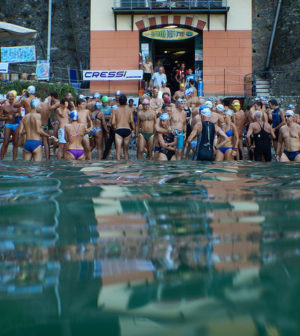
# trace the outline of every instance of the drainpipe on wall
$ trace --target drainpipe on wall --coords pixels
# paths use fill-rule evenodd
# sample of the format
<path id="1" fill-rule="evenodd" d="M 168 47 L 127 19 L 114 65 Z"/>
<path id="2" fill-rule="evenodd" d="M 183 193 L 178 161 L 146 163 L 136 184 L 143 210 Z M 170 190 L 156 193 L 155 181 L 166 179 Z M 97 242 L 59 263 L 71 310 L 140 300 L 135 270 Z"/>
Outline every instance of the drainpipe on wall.
<path id="1" fill-rule="evenodd" d="M 269 69 L 270 61 L 272 50 L 275 34 L 277 26 L 280 10 L 281 8 L 282 0 L 278 0 L 276 12 L 273 24 L 273 27 L 270 40 L 266 62 L 265 67 L 267 71 Z"/>

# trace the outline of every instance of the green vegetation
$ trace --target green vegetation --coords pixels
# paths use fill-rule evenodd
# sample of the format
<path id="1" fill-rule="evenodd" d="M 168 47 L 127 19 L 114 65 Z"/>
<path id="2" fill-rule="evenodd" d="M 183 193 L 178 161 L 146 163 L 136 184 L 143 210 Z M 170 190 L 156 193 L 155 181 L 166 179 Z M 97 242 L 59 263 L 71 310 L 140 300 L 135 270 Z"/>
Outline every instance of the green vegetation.
<path id="1" fill-rule="evenodd" d="M 77 95 L 76 91 L 72 86 L 68 84 L 50 83 L 44 82 L 22 81 L 14 81 L 12 82 L 0 82 L 0 92 L 1 94 L 5 94 L 12 90 L 16 90 L 19 96 L 20 95 L 21 95 L 23 89 L 27 89 L 29 85 L 33 85 L 36 87 L 36 91 L 37 95 L 39 95 L 43 98 L 47 97 L 48 96 L 50 92 L 56 91 L 59 95 L 59 99 L 63 98 L 67 92 L 71 92 L 74 97 L 78 96 Z"/>

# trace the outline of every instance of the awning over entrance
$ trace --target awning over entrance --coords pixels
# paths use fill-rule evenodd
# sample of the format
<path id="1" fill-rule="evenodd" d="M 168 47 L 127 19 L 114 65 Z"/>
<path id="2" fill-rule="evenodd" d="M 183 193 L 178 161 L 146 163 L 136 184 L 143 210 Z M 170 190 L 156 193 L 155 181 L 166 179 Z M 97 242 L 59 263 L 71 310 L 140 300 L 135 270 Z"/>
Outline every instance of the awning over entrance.
<path id="1" fill-rule="evenodd" d="M 17 40 L 21 40 L 29 38 L 35 38 L 37 34 L 37 31 L 20 26 L 0 21 L 0 42 L 4 41 Z"/>

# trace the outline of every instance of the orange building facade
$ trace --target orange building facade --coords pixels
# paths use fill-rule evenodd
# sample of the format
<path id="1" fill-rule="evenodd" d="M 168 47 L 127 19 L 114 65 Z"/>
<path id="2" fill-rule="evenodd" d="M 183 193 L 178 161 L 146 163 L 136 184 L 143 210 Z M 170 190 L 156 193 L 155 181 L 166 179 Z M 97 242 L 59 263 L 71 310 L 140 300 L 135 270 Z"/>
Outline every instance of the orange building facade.
<path id="1" fill-rule="evenodd" d="M 155 65 L 158 58 L 163 59 L 163 64 L 173 60 L 178 45 L 177 53 L 186 52 L 185 58 L 177 58 L 178 62 L 190 62 L 190 66 L 195 70 L 198 69 L 203 83 L 203 95 L 215 95 L 222 96 L 235 95 L 244 96 L 244 76 L 252 72 L 252 15 L 251 0 L 238 0 L 218 1 L 220 8 L 208 9 L 190 7 L 195 1 L 188 0 L 183 2 L 187 4 L 189 8 L 170 8 L 166 13 L 164 8 L 158 7 L 151 10 L 144 9 L 126 8 L 128 1 L 124 2 L 122 7 L 122 0 L 115 3 L 110 0 L 91 0 L 91 34 L 90 57 L 90 70 L 134 70 L 139 69 L 143 54 L 143 45 L 148 45 L 149 55 Z M 196 34 L 195 42 L 181 41 L 173 42 L 166 40 L 158 42 L 144 37 L 142 33 L 156 29 L 168 29 L 169 27 L 178 28 L 183 28 Z M 138 94 L 140 82 L 136 81 L 91 81 L 90 90 L 110 94 L 119 89 L 126 94 Z"/>

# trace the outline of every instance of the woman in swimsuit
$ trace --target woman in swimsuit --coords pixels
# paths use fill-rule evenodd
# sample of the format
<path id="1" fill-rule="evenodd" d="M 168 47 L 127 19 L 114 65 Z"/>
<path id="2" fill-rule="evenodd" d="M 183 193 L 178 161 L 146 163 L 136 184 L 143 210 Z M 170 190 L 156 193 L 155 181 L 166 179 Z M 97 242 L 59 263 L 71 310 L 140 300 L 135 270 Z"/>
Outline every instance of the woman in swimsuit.
<path id="1" fill-rule="evenodd" d="M 229 109 L 224 111 L 223 115 L 224 121 L 222 129 L 225 133 L 227 135 L 228 139 L 227 143 L 225 143 L 224 147 L 219 147 L 217 142 L 217 149 L 215 161 L 226 161 L 233 160 L 233 159 L 237 154 L 239 138 L 237 129 L 235 125 L 232 121 L 233 117 L 233 112 Z"/>
<path id="2" fill-rule="evenodd" d="M 175 147 L 177 144 L 177 137 L 175 137 L 173 133 L 168 133 L 164 134 L 158 132 L 157 136 L 158 144 L 158 153 L 159 151 L 158 160 L 161 161 L 172 161 L 176 160 L 176 158 L 175 151 L 176 151 Z M 169 129 L 170 125 L 170 117 L 168 113 L 163 113 L 160 117 L 160 125 L 162 128 Z"/>
<path id="3" fill-rule="evenodd" d="M 106 123 L 104 113 L 100 112 L 101 104 L 97 102 L 95 105 L 96 110 L 91 113 L 91 119 L 93 124 L 93 128 L 92 128 L 90 133 L 92 137 L 90 147 L 91 145 L 91 152 L 96 146 L 97 150 L 97 156 L 98 160 L 102 160 L 104 137 L 104 135 L 107 139 L 108 133 L 108 129 Z"/>
<path id="4" fill-rule="evenodd" d="M 69 116 L 71 123 L 65 126 L 65 135 L 67 143 L 67 150 L 64 157 L 67 160 L 84 160 L 85 158 L 84 149 L 82 143 L 83 137 L 86 131 L 86 127 L 84 124 L 78 123 L 78 113 L 75 109 L 69 113 Z"/>

